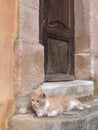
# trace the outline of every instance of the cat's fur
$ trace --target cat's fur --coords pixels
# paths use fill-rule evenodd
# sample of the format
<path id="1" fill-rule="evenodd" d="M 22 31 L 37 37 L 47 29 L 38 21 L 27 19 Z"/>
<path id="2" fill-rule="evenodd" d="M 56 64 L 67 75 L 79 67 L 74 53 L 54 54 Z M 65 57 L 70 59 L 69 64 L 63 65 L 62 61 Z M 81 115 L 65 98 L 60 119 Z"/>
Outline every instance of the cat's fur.
<path id="1" fill-rule="evenodd" d="M 38 117 L 48 116 L 49 117 L 53 117 L 63 113 L 64 112 L 69 111 L 75 109 L 79 110 L 83 110 L 84 108 L 88 108 L 92 106 L 83 104 L 78 100 L 70 96 L 65 96 L 65 97 L 60 95 L 46 96 L 45 93 L 43 93 L 41 89 L 37 89 L 39 90 L 33 90 L 32 97 L 32 107 Z"/>

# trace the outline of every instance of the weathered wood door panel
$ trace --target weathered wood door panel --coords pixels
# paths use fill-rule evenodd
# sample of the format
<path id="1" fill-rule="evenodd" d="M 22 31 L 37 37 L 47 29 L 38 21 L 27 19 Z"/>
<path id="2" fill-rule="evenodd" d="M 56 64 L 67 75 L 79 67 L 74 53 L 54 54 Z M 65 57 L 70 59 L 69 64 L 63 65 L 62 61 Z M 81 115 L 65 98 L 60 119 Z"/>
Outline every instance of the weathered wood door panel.
<path id="1" fill-rule="evenodd" d="M 45 77 L 46 81 L 54 81 L 69 80 L 73 80 L 74 78 L 74 10 L 74 1 L 72 0 L 41 0 L 40 7 L 40 39 L 45 48 Z"/>

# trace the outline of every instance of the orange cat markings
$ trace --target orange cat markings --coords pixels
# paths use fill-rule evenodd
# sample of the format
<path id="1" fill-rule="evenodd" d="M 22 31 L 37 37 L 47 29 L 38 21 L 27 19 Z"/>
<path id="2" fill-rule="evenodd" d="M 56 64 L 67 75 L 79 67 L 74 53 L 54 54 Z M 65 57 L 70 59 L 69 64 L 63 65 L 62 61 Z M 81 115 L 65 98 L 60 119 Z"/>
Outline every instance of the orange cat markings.
<path id="1" fill-rule="evenodd" d="M 83 104 L 78 100 L 70 96 L 66 96 L 56 95 L 48 96 L 44 94 L 46 93 L 43 93 L 41 89 L 37 89 L 39 90 L 33 90 L 32 95 L 32 107 L 37 116 L 40 117 L 46 116 L 50 117 L 54 117 L 63 113 L 64 112 L 76 109 L 79 110 L 83 110 L 84 108 L 88 108 L 92 106 L 84 104 Z"/>

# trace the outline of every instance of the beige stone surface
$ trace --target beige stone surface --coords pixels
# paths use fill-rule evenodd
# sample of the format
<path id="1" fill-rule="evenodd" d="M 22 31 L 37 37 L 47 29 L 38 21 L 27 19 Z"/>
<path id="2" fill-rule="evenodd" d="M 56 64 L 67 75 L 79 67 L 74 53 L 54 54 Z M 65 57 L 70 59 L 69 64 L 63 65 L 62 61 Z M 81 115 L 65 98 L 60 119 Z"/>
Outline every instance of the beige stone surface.
<path id="1" fill-rule="evenodd" d="M 28 112 L 28 108 L 30 105 L 30 94 L 32 90 L 32 88 L 36 87 L 44 81 L 44 53 L 43 46 L 39 44 L 39 0 L 19 0 L 18 20 L 18 39 L 15 44 L 15 68 L 14 73 L 15 71 L 14 79 L 15 91 L 15 95 L 16 111 L 17 111 L 23 114 L 24 113 Z M 98 70 L 97 68 L 98 60 L 97 56 L 98 52 L 98 37 L 97 39 L 98 31 L 98 1 L 94 0 L 75 0 L 75 75 L 77 79 L 89 79 L 93 78 L 97 83 L 98 81 Z M 84 130 L 91 127 L 92 129 L 90 130 L 96 130 L 96 126 L 97 122 L 95 121 L 94 122 L 94 124 L 90 125 L 87 128 L 85 125 L 85 120 L 84 117 L 82 121 L 78 120 L 79 121 L 74 120 L 76 124 L 69 125 L 74 122 L 71 119 L 71 122 L 66 124 L 65 119 L 57 125 L 58 122 L 54 123 L 55 124 L 49 125 L 52 123 L 48 122 L 47 124 L 43 124 L 42 130 L 43 129 L 52 129 L 53 125 L 55 130 L 60 129 L 62 130 L 66 128 L 66 130 L 70 128 L 74 130 L 78 129 Z M 14 118 L 14 126 L 12 123 L 9 129 L 10 130 L 17 130 L 21 129 L 26 130 L 29 128 L 28 125 L 28 122 L 31 130 L 33 128 L 39 130 L 41 125 L 35 124 L 32 127 L 32 117 L 24 117 L 27 119 L 22 118 L 18 116 Z M 6 68 L 6 62 L 10 65 L 9 62 L 11 61 L 10 57 L 9 52 L 4 50 L 4 54 L 6 52 L 7 61 L 0 60 L 4 63 L 1 67 L 1 71 L 6 71 L 7 77 L 6 77 L 4 73 L 2 73 L 1 80 L 0 82 L 2 86 L 0 90 L 2 90 L 1 93 L 7 94 L 7 97 L 11 91 L 9 91 L 9 87 L 7 87 L 7 85 L 3 88 L 2 82 L 4 79 L 4 84 L 6 80 L 9 86 L 10 84 L 8 76 L 10 77 L 11 72 L 10 67 Z M 9 41 L 8 43 L 12 43 L 11 42 L 8 38 L 13 39 L 13 35 L 12 34 L 10 38 L 10 34 L 9 32 L 13 32 L 13 28 L 11 28 L 14 24 L 13 22 L 9 22 L 9 25 L 7 20 L 2 19 L 2 17 L 0 17 L 1 24 L 0 28 L 4 27 L 5 31 L 8 26 L 8 33 L 6 34 L 1 29 L 1 33 L 2 32 L 0 36 L 4 39 L 7 37 L 5 41 L 4 42 Z M 4 108 L 4 112 L 5 111 L 9 110 L 9 106 L 11 106 L 12 102 L 7 103 L 5 100 L 2 100 L 1 105 L 1 112 L 5 115 L 2 111 Z M 88 116 L 88 123 L 89 125 L 92 121 L 97 119 L 96 113 L 93 113 L 94 117 L 90 115 L 90 121 Z M 2 48 L 2 47 L 7 50 L 9 48 L 13 46 L 9 46 L 6 44 L 1 44 L 4 46 L 0 46 Z M 10 19 L 10 17 L 9 16 L 11 16 L 11 21 L 13 21 L 12 18 L 13 14 L 12 15 L 8 15 L 6 19 Z M 7 5 L 7 10 L 6 13 L 8 10 L 9 4 L 8 2 L 4 5 L 6 5 L 4 9 L 5 9 Z M 6 14 L 4 10 L 3 11 L 4 11 L 1 16 L 6 16 Z M 12 10 L 9 14 L 13 13 L 14 12 Z M 2 102 L 7 105 L 3 106 Z M 2 13 L 2 3 L 1 5 L 1 11 Z M 1 42 L 3 43 L 3 40 L 1 38 Z M 20 128 L 19 129 L 18 124 L 20 124 Z M 21 119 L 17 120 L 17 118 L 18 117 Z M 13 96 L 12 94 L 11 92 L 11 96 Z M 2 53 L 2 49 L 1 50 Z M 1 58 L 2 59 L 2 55 Z"/>
<path id="2" fill-rule="evenodd" d="M 75 53 L 86 53 L 90 52 L 90 9 L 89 0 L 83 1 L 85 0 L 77 0 L 73 1 L 75 2 L 75 8 L 74 6 L 75 12 Z"/>
<path id="3" fill-rule="evenodd" d="M 25 39 L 23 40 L 34 43 L 39 43 L 39 0 L 33 1 L 35 0 L 30 1 L 32 0 L 20 0 L 19 3 L 19 17 L 18 21 L 19 19 L 18 23 L 19 21 L 19 25 L 18 29 L 19 27 L 19 33 L 18 31 L 19 35 L 18 35 L 19 37 L 17 38 L 21 39 Z"/>
<path id="4" fill-rule="evenodd" d="M 93 78 L 95 82 L 95 92 L 97 95 L 98 97 L 98 66 L 97 68 L 98 64 L 98 1 L 96 0 L 92 0 L 94 1 L 90 0 L 90 15 L 91 21 L 90 25 L 91 37 L 91 50 L 93 65 Z"/>
<path id="5" fill-rule="evenodd" d="M 14 115 L 11 117 L 10 117 L 8 130 L 98 130 L 98 99 L 96 99 L 91 101 L 87 104 L 90 104 L 92 107 L 90 109 L 86 109 L 82 111 L 74 111 L 66 112 L 65 115 L 61 115 L 53 118 L 46 117 L 40 118 L 34 117 L 34 115 L 32 114 L 18 115 Z"/>
<path id="6" fill-rule="evenodd" d="M 73 96 L 77 98 L 83 98 L 91 96 L 93 96 L 94 92 L 94 83 L 92 81 L 80 80 L 73 80 L 75 81 L 61 82 L 49 82 L 43 83 L 42 88 L 44 92 L 48 95 L 60 94 L 64 96 L 68 95 Z"/>
<path id="7" fill-rule="evenodd" d="M 98 81 L 98 53 L 96 56 L 95 54 L 94 61 L 94 80 L 97 81 Z"/>
<path id="8" fill-rule="evenodd" d="M 98 54 L 98 1 L 96 0 L 92 0 L 94 1 L 90 0 L 90 13 L 91 21 L 90 25 L 91 35 L 91 52 L 94 54 Z"/>
<path id="9" fill-rule="evenodd" d="M 87 79 L 92 78 L 95 82 L 96 88 L 98 85 L 98 79 L 97 77 L 98 73 L 97 69 L 98 57 L 97 59 L 98 51 L 98 1 L 96 0 L 85 0 L 87 1 L 81 0 L 75 0 L 75 72 L 76 78 L 81 79 Z"/>
<path id="10" fill-rule="evenodd" d="M 67 116 L 64 117 L 64 116 L 57 118 L 59 117 L 55 118 L 34 118 L 33 115 L 17 115 L 19 116 L 15 115 L 17 116 L 13 116 L 10 123 L 8 130 L 29 130 L 27 129 L 32 130 L 79 130 L 77 129 L 82 130 L 86 130 L 86 122 L 85 118 L 82 117 L 80 120 L 80 118 L 76 118 L 76 119 L 72 117 L 66 118 L 69 116 L 65 117 Z"/>
<path id="11" fill-rule="evenodd" d="M 84 54 L 89 53 L 90 53 L 90 36 L 82 36 L 75 38 L 75 52 L 76 54 L 81 53 L 86 53 Z"/>
<path id="12" fill-rule="evenodd" d="M 15 70 L 14 75 L 15 82 L 14 80 L 15 92 L 16 109 L 16 111 L 21 108 L 28 108 L 30 104 L 30 96 L 33 88 L 40 86 L 38 85 L 44 81 L 44 61 L 43 46 L 39 44 L 35 44 L 29 43 L 22 41 L 17 40 L 15 43 L 15 62 L 14 67 L 15 65 L 14 72 Z"/>
<path id="13" fill-rule="evenodd" d="M 19 0 L 18 20 L 18 38 L 16 39 L 14 49 L 15 47 L 14 57 L 15 55 L 14 66 L 14 80 L 15 92 L 15 96 L 16 112 L 25 113 L 29 111 L 30 103 L 30 96 L 32 92 L 32 89 L 38 87 L 44 80 L 44 50 L 43 46 L 39 43 L 39 0 Z"/>
<path id="14" fill-rule="evenodd" d="M 75 55 L 75 77 L 78 79 L 90 79 L 91 75 L 90 70 L 91 63 L 91 59 L 90 54 L 79 54 Z"/>

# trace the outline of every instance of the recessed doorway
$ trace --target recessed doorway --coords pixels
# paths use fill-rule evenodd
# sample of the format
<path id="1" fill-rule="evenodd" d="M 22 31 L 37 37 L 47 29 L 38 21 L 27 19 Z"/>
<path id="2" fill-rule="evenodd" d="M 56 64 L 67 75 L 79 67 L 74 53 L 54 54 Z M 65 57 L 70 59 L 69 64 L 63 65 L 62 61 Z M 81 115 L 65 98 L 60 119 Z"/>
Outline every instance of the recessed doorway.
<path id="1" fill-rule="evenodd" d="M 45 77 L 45 81 L 64 81 L 73 80 L 74 78 L 74 0 L 41 0 L 40 3 L 40 41 L 44 46 L 44 61 Z"/>

